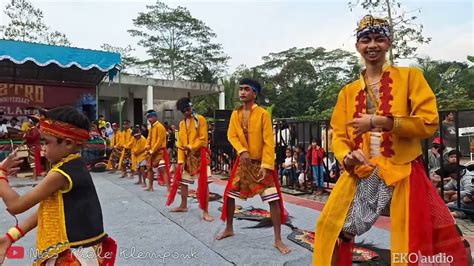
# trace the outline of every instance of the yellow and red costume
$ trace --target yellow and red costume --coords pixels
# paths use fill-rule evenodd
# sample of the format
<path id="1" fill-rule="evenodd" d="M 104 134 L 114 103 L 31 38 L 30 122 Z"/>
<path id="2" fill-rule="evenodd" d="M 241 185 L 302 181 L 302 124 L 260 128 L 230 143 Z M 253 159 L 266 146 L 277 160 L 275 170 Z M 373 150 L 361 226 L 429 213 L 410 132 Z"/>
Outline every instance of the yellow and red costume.
<path id="1" fill-rule="evenodd" d="M 231 116 L 227 135 L 229 141 L 239 155 L 247 151 L 250 155 L 250 160 L 240 160 L 240 155 L 237 159 L 232 170 L 224 195 L 224 204 L 222 211 L 221 219 L 225 221 L 226 217 L 227 201 L 228 197 L 244 199 L 251 198 L 258 194 L 261 196 L 263 202 L 279 201 L 281 212 L 281 221 L 283 224 L 286 220 L 287 214 L 284 208 L 280 187 L 274 163 L 275 157 L 275 144 L 273 136 L 271 117 L 267 111 L 254 103 L 247 118 L 244 114 L 242 106 L 234 110 Z M 263 177 L 257 175 L 261 168 L 267 169 L 268 175 Z"/>
<path id="2" fill-rule="evenodd" d="M 111 170 L 115 168 L 118 164 L 120 160 L 122 152 L 122 141 L 121 143 L 122 137 L 122 131 L 118 130 L 116 131 L 115 131 L 111 141 L 110 145 L 112 149 L 111 154 L 108 161 L 107 168 L 107 169 Z"/>
<path id="3" fill-rule="evenodd" d="M 147 149 L 146 148 L 147 142 L 146 138 L 140 135 L 140 138 L 133 138 L 132 145 L 131 144 L 132 158 L 132 162 L 131 169 L 132 171 L 136 171 L 141 164 L 145 161 L 146 162 Z M 143 165 L 144 166 L 147 164 Z"/>
<path id="4" fill-rule="evenodd" d="M 380 81 L 378 106 L 374 109 L 377 115 L 393 118 L 393 129 L 389 131 L 381 131 L 378 156 L 371 157 L 370 161 L 377 167 L 359 166 L 352 171 L 343 173 L 336 184 L 319 218 L 316 228 L 313 263 L 317 265 L 331 265 L 333 250 L 350 211 L 353 201 L 361 188 L 356 184 L 375 173 L 393 192 L 390 205 L 391 229 L 391 253 L 408 254 L 413 253 L 428 256 L 443 253 L 454 258 L 456 265 L 466 265 L 466 256 L 461 237 L 458 233 L 453 218 L 427 177 L 420 156 L 422 155 L 421 140 L 433 135 L 438 125 L 438 116 L 435 96 L 420 71 L 414 68 L 387 66 L 383 70 Z M 369 157 L 371 150 L 371 131 L 358 136 L 347 123 L 355 118 L 359 117 L 359 113 L 368 113 L 368 90 L 362 74 L 360 79 L 347 85 L 340 91 L 331 121 L 333 132 L 332 148 L 338 161 L 342 163 L 349 152 L 360 149 Z M 350 252 L 342 252 L 343 247 L 348 243 L 341 242 L 339 260 L 351 262 L 351 258 L 341 258 L 342 253 L 351 256 Z"/>
<path id="5" fill-rule="evenodd" d="M 128 129 L 122 132 L 121 137 L 122 151 L 118 166 L 120 170 L 123 166 L 128 167 L 131 163 L 131 149 L 134 138 L 133 137 L 131 128 L 128 128 Z"/>
<path id="6" fill-rule="evenodd" d="M 198 178 L 198 185 L 197 196 L 200 208 L 206 211 L 208 206 L 207 201 L 207 192 L 208 188 L 207 179 L 211 175 L 209 166 L 210 162 L 210 153 L 207 147 L 208 143 L 208 128 L 206 119 L 200 115 L 194 114 L 191 118 L 182 120 L 179 125 L 178 148 L 178 168 L 175 173 L 174 182 L 166 204 L 168 206 L 173 202 L 179 185 L 180 184 L 188 185 L 193 184 L 195 179 Z M 189 147 L 190 150 L 187 150 L 183 147 Z"/>
<path id="7" fill-rule="evenodd" d="M 67 189 L 56 191 L 47 198 L 40 202 L 38 212 L 37 236 L 36 247 L 38 252 L 33 265 L 114 265 L 117 249 L 117 243 L 104 232 L 101 207 L 92 179 L 84 161 L 80 157 L 80 153 L 68 155 L 55 164 L 50 171 L 59 173 L 68 181 L 69 185 Z M 82 129 L 68 123 L 47 119 L 40 119 L 40 130 L 44 134 L 64 139 L 70 139 L 82 146 L 89 138 L 89 130 Z"/>
<path id="8" fill-rule="evenodd" d="M 147 140 L 147 149 L 149 153 L 147 157 L 147 169 L 151 170 L 154 168 L 159 167 L 157 168 L 165 167 L 169 179 L 171 177 L 170 172 L 170 166 L 168 153 L 166 147 L 166 136 L 167 136 L 165 127 L 158 121 L 155 121 L 149 130 Z"/>

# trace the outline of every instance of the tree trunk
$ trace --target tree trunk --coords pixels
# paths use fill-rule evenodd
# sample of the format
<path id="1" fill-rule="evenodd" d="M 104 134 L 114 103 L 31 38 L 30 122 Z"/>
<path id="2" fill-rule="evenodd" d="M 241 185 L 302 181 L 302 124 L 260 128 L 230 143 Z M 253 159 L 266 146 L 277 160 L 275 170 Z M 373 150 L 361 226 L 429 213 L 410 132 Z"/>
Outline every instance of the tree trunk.
<path id="1" fill-rule="evenodd" d="M 395 36 L 394 32 L 394 28 L 392 16 L 391 11 L 391 5 L 390 0 L 385 0 L 387 6 L 387 10 L 390 27 L 391 27 L 390 32 L 390 37 L 392 45 L 390 46 L 389 51 L 389 58 L 390 64 L 393 64 L 394 62 L 393 48 L 394 36 Z"/>

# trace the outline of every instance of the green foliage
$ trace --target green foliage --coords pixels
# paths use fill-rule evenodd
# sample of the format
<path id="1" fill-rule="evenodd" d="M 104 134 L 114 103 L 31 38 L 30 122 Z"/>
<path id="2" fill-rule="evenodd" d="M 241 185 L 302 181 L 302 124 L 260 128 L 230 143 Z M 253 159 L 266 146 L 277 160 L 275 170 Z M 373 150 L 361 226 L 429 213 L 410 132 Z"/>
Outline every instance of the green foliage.
<path id="1" fill-rule="evenodd" d="M 429 58 L 418 58 L 418 66 L 424 73 L 426 79 L 436 96 L 439 110 L 444 110 L 474 108 L 474 67 L 470 67 L 465 63 L 445 61 L 433 60 Z"/>
<path id="2" fill-rule="evenodd" d="M 9 4 L 6 5 L 4 13 L 9 19 L 8 24 L 0 26 L 0 33 L 2 34 L 2 38 L 14 40 L 49 44 L 52 45 L 57 45 L 70 46 L 71 44 L 67 38 L 66 35 L 60 32 L 52 30 L 44 23 L 44 17 L 43 13 L 40 9 L 36 8 L 27 0 L 11 0 Z"/>
<path id="3" fill-rule="evenodd" d="M 137 18 L 133 20 L 135 28 L 127 31 L 133 36 L 139 38 L 138 44 L 147 49 L 147 54 L 151 57 L 139 63 L 158 72 L 168 79 L 187 79 L 191 80 L 205 71 L 209 71 L 215 75 L 224 72 L 229 57 L 223 53 L 222 45 L 213 42 L 217 35 L 203 22 L 193 17 L 187 9 L 183 7 L 171 8 L 158 0 L 154 5 L 146 5 L 147 12 L 140 12 Z"/>
<path id="4" fill-rule="evenodd" d="M 138 58 L 131 55 L 131 52 L 135 50 L 129 45 L 125 47 L 111 46 L 113 45 L 107 44 L 102 44 L 101 47 L 104 51 L 119 53 L 121 56 L 123 70 L 121 71 L 125 71 L 129 68 L 136 65 L 136 64 L 139 60 Z"/>
<path id="5" fill-rule="evenodd" d="M 272 111 L 275 118 L 283 118 L 307 116 L 313 118 L 326 118 L 330 116 L 341 86 L 358 75 L 360 68 L 354 55 L 349 52 L 339 49 L 328 51 L 321 47 L 316 48 L 308 47 L 304 48 L 293 48 L 277 53 L 271 53 L 263 58 L 264 64 L 249 69 L 242 65 L 233 75 L 238 79 L 245 77 L 255 78 L 261 82 L 263 87 L 263 95 L 256 101 L 261 105 L 275 105 Z"/>

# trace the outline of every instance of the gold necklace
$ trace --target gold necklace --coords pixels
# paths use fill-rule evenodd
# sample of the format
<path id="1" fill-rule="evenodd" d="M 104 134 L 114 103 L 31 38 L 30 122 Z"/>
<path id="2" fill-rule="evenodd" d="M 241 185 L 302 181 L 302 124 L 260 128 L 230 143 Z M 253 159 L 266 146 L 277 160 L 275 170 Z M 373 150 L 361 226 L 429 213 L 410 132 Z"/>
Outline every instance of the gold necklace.
<path id="1" fill-rule="evenodd" d="M 74 154 L 70 154 L 62 159 L 57 163 L 54 165 L 50 171 L 53 169 L 58 168 L 63 165 L 63 164 L 73 160 L 81 157 L 80 153 L 72 153 Z"/>
<path id="2" fill-rule="evenodd" d="M 374 89 L 379 82 L 380 84 L 380 81 L 376 81 L 378 82 L 370 84 L 369 85 L 367 81 L 366 84 L 368 84 L 367 88 L 367 90 L 366 90 L 369 96 L 369 97 L 373 104 L 376 110 L 378 107 L 380 102 L 378 97 L 375 97 L 375 95 L 373 91 L 373 87 Z M 364 78 L 368 81 L 368 78 L 366 77 Z"/>

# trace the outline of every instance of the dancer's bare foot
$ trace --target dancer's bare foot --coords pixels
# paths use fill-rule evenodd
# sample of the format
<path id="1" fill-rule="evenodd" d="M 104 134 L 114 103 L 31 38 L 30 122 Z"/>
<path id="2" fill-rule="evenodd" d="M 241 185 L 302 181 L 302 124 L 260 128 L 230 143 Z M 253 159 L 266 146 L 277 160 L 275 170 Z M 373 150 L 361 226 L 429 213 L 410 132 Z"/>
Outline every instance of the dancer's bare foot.
<path id="1" fill-rule="evenodd" d="M 279 240 L 275 242 L 274 246 L 283 254 L 287 254 L 291 252 L 291 249 L 287 246 L 280 240 Z"/>
<path id="2" fill-rule="evenodd" d="M 203 216 L 203 220 L 209 222 L 215 221 L 214 220 L 214 218 L 213 217 L 208 214 L 210 213 L 204 213 Z"/>
<path id="3" fill-rule="evenodd" d="M 173 209 L 169 210 L 172 212 L 186 212 L 189 210 L 186 208 L 182 207 L 178 207 Z"/>
<path id="4" fill-rule="evenodd" d="M 223 231 L 214 238 L 217 240 L 221 240 L 225 238 L 231 237 L 235 234 L 234 233 L 232 229 L 224 229 L 224 231 Z"/>
<path id="5" fill-rule="evenodd" d="M 145 189 L 145 191 L 153 192 L 155 190 L 152 188 L 149 188 Z"/>
<path id="6" fill-rule="evenodd" d="M 138 181 L 133 184 L 139 185 L 143 183 L 139 181 Z"/>
<path id="7" fill-rule="evenodd" d="M 144 188 L 146 188 L 147 187 L 145 183 L 144 182 L 141 186 Z"/>

